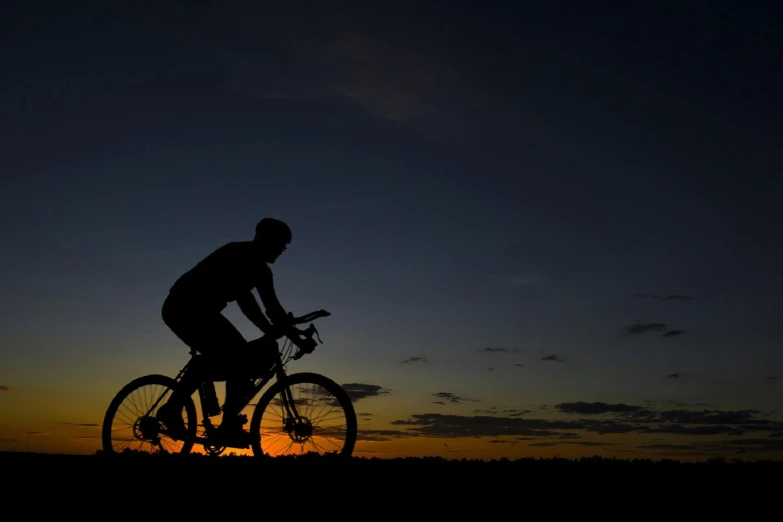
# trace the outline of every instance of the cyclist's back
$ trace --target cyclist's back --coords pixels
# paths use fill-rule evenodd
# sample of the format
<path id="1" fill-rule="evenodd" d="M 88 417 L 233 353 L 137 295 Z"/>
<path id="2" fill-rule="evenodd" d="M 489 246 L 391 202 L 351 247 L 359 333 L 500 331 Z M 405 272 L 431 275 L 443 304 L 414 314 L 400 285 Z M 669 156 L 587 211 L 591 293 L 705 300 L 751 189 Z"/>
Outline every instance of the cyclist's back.
<path id="1" fill-rule="evenodd" d="M 265 298 L 264 293 L 272 292 L 273 286 L 271 269 L 266 265 L 258 245 L 251 241 L 229 242 L 214 251 L 179 278 L 169 290 L 173 298 L 181 299 L 196 311 L 211 312 L 221 312 L 227 305 L 257 288 L 260 294 Z"/>

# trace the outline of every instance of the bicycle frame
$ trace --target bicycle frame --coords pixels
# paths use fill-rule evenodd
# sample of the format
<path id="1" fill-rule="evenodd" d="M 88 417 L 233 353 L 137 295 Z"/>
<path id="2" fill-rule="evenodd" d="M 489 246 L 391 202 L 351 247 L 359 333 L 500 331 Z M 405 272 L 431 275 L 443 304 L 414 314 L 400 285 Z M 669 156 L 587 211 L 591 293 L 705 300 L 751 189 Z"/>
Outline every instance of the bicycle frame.
<path id="1" fill-rule="evenodd" d="M 282 416 L 282 426 L 272 427 L 272 432 L 280 428 L 291 438 L 292 443 L 303 444 L 313 436 L 313 428 L 318 429 L 307 416 L 311 399 L 294 398 L 293 387 L 303 384 L 319 386 L 336 397 L 347 424 L 347 433 L 341 454 L 350 455 L 356 440 L 357 421 L 351 398 L 340 385 L 325 376 L 310 372 L 288 374 L 286 370 L 287 363 L 313 351 L 322 342 L 313 323 L 303 330 L 293 326 L 331 315 L 323 309 L 297 318 L 290 314 L 257 339 L 249 341 L 247 355 L 237 352 L 239 365 L 227 360 L 210 361 L 211 357 L 192 349 L 190 359 L 174 377 L 158 374 L 150 374 L 135 379 L 124 386 L 114 397 L 105 413 L 101 436 L 104 452 L 115 453 L 115 440 L 126 446 L 134 441 L 159 447 L 160 452 L 169 453 L 161 441 L 161 435 L 173 435 L 172 439 L 184 443 L 177 453 L 189 453 L 194 444 L 200 444 L 210 455 L 219 455 L 228 447 L 248 448 L 247 437 L 222 432 L 210 422 L 210 417 L 220 415 L 221 410 L 213 395 L 216 382 L 237 379 L 250 384 L 244 396 L 239 398 L 239 412 L 241 424 L 247 423 L 247 416 L 240 412 L 250 406 L 254 407 L 250 423 L 250 446 L 255 454 L 261 455 L 266 451 L 260 446 L 267 430 L 261 428 L 261 422 L 270 403 L 282 411 L 271 414 L 275 418 Z M 183 403 L 188 422 L 187 433 L 172 433 L 168 424 L 177 419 L 166 420 L 166 415 L 158 417 L 157 408 L 169 401 L 172 393 L 185 381 L 190 381 L 191 374 L 198 384 L 194 389 L 201 401 L 201 421 L 192 394 Z M 146 393 L 139 403 L 132 400 L 135 419 L 117 420 L 117 424 L 125 427 L 115 428 L 115 418 L 123 401 L 146 386 L 163 387 L 161 394 Z M 119 437 L 114 431 L 130 429 L 130 435 Z M 139 411 L 141 403 L 155 403 Z M 318 454 L 323 449 L 311 440 Z M 277 381 L 261 393 L 274 377 Z M 278 340 L 286 338 L 281 346 Z M 258 396 L 257 403 L 250 404 Z"/>
<path id="2" fill-rule="evenodd" d="M 249 405 L 251 400 L 275 377 L 277 381 L 282 381 L 287 375 L 285 368 L 289 361 L 301 358 L 305 354 L 313 350 L 300 350 L 293 355 L 287 354 L 285 362 L 282 355 L 291 349 L 292 341 L 286 338 L 282 348 L 278 345 L 275 351 L 273 364 L 268 373 L 255 381 L 252 391 L 244 400 L 239 409 L 240 411 Z M 214 384 L 218 379 L 208 377 L 202 380 L 197 389 L 201 405 L 202 424 L 206 431 L 206 437 L 197 437 L 193 440 L 198 443 L 208 444 L 211 433 L 215 428 L 212 424 L 207 410 L 204 386 L 212 386 L 214 394 Z M 301 419 L 291 392 L 288 387 L 282 387 L 281 400 L 286 417 L 297 422 Z M 290 313 L 291 324 L 299 324 L 311 321 L 320 316 L 329 316 L 329 312 L 317 311 L 295 319 Z M 197 355 L 195 351 L 191 350 L 191 359 L 178 373 L 174 380 L 179 383 L 187 370 Z M 318 333 L 313 324 L 304 332 L 307 339 L 313 342 L 313 335 L 318 336 Z M 166 390 L 151 408 L 154 409 L 171 390 Z M 284 338 L 286 334 L 278 333 L 275 339 Z"/>
<path id="3" fill-rule="evenodd" d="M 279 381 L 285 378 L 287 374 L 285 370 L 285 366 L 282 359 L 282 355 L 279 348 L 275 351 L 274 362 L 268 374 L 258 379 L 254 379 L 254 383 L 252 391 L 244 401 L 239 409 L 240 411 L 249 405 L 251 400 L 275 377 Z M 202 415 L 205 424 L 211 424 L 207 413 L 205 392 L 204 391 L 204 386 L 210 386 L 214 387 L 216 380 L 210 379 L 205 379 L 197 390 L 201 404 Z M 187 368 L 187 364 L 175 380 L 179 381 Z M 291 390 L 286 389 L 285 389 L 289 395 Z"/>

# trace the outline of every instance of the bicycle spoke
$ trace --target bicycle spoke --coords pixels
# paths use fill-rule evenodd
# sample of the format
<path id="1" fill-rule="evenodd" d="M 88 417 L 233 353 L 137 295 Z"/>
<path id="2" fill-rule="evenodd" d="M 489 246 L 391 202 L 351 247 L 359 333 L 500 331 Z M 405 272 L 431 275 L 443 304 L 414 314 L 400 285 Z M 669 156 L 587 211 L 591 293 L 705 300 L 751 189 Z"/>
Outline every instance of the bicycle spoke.
<path id="1" fill-rule="evenodd" d="M 312 453 L 323 455 L 329 453 L 344 454 L 347 443 L 349 455 L 355 441 L 355 415 L 349 400 L 337 385 L 325 378 L 312 374 L 299 377 L 299 382 L 287 383 L 292 399 L 290 409 L 286 408 L 283 396 L 285 390 L 279 385 L 275 396 L 267 397 L 255 426 L 260 440 L 259 448 L 264 454 L 272 456 Z M 334 393 L 342 393 L 342 402 Z"/>
<path id="2" fill-rule="evenodd" d="M 158 407 L 164 402 L 162 398 L 175 384 L 174 380 L 164 376 L 152 375 L 137 379 L 129 384 L 118 393 L 107 411 L 102 430 L 104 451 L 118 453 L 126 451 L 173 453 L 189 452 L 193 444 L 192 440 L 188 442 L 169 439 L 164 425 L 154 416 Z M 185 424 L 188 428 L 196 421 L 195 408 L 191 400 L 185 407 Z M 192 427 L 188 432 L 194 434 Z"/>

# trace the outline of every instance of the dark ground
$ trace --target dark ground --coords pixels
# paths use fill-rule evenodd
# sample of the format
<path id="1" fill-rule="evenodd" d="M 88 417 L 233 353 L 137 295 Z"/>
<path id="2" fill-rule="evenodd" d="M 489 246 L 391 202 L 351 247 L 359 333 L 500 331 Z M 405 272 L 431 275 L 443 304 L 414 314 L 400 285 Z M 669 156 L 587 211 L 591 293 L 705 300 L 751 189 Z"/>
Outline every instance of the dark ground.
<path id="1" fill-rule="evenodd" d="M 442 516 L 460 515 L 466 510 L 506 517 L 545 504 L 550 517 L 553 510 L 596 509 L 609 519 L 620 503 L 624 506 L 619 512 L 642 514 L 660 509 L 681 514 L 685 510 L 702 518 L 709 512 L 729 516 L 748 517 L 751 512 L 766 513 L 765 505 L 777 513 L 783 462 L 771 461 L 742 462 L 708 461 L 698 463 L 590 458 L 577 460 L 559 459 L 480 461 L 447 460 L 439 458 L 378 459 L 326 457 L 263 459 L 254 457 L 182 455 L 162 456 L 142 454 L 114 455 L 70 455 L 0 452 L 4 506 L 23 499 L 41 513 L 69 508 L 114 509 L 117 517 L 156 518 L 170 507 L 184 508 L 183 516 L 197 516 L 201 510 L 223 512 L 227 506 L 244 506 L 255 501 L 261 511 L 282 509 L 303 514 L 300 510 L 350 514 L 360 507 L 363 513 L 400 513 L 412 516 L 422 509 L 434 510 Z M 37 491 L 47 492 L 42 496 L 32 494 Z"/>

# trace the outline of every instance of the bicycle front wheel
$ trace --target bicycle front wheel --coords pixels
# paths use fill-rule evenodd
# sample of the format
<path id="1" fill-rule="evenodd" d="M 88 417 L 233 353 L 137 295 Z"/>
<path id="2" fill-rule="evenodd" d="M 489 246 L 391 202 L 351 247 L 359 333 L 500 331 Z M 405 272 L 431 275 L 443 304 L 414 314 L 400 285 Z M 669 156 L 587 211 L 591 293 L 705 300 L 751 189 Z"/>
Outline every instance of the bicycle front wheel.
<path id="1" fill-rule="evenodd" d="M 197 415 L 195 405 L 191 398 L 186 399 L 184 407 L 184 421 L 187 431 L 187 440 L 177 440 L 167 437 L 165 428 L 155 416 L 159 407 L 167 401 L 176 384 L 175 379 L 162 375 L 149 375 L 133 380 L 120 390 L 110 404 L 106 412 L 102 428 L 102 444 L 105 453 L 120 453 L 128 451 L 155 453 L 190 453 L 195 441 L 197 425 Z"/>
<path id="2" fill-rule="evenodd" d="M 254 455 L 272 457 L 309 454 L 351 456 L 357 439 L 357 420 L 351 399 L 342 387 L 332 380 L 322 375 L 311 373 L 299 373 L 290 375 L 277 382 L 266 391 L 257 404 L 250 423 L 251 445 Z"/>

